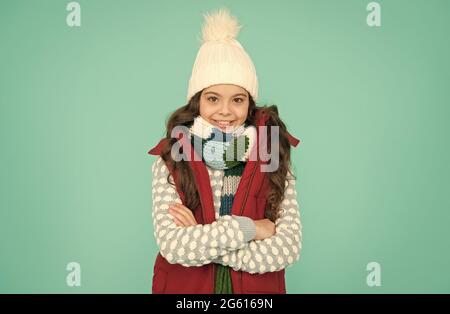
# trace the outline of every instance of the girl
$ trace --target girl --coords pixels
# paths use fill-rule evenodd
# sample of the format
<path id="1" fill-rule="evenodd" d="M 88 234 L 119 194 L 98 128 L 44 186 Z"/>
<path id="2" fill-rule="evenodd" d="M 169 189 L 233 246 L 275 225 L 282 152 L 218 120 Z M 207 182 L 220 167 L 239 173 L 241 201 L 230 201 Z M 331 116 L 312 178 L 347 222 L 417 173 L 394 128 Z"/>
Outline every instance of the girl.
<path id="1" fill-rule="evenodd" d="M 158 156 L 152 167 L 153 177 L 152 187 L 154 236 L 160 249 L 154 268 L 152 293 L 286 293 L 284 269 L 299 259 L 301 244 L 301 228 L 299 209 L 296 197 L 295 176 L 291 173 L 290 145 L 297 146 L 299 140 L 290 135 L 280 117 L 276 106 L 256 106 L 258 83 L 254 65 L 245 50 L 236 39 L 239 29 L 237 20 L 224 8 L 211 15 L 206 15 L 203 30 L 203 42 L 195 60 L 188 91 L 187 104 L 172 113 L 167 122 L 167 135 L 148 153 Z M 270 148 L 271 162 L 275 161 L 276 169 L 270 172 L 262 170 L 270 162 L 262 160 L 257 152 L 262 147 Z M 174 137 L 174 129 L 185 126 L 185 131 Z M 277 127 L 278 135 L 274 136 L 268 128 Z M 183 159 L 174 156 L 177 151 L 182 153 Z"/>

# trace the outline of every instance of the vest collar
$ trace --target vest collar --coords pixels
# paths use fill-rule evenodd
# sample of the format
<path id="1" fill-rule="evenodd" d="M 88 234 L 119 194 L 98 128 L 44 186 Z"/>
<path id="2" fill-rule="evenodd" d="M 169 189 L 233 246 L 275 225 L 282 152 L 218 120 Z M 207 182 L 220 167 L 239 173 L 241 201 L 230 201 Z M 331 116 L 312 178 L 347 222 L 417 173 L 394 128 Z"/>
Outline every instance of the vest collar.
<path id="1" fill-rule="evenodd" d="M 191 149 L 190 164 L 198 190 L 202 209 L 203 224 L 209 224 L 215 221 L 215 213 L 212 189 L 210 183 L 208 170 L 204 162 L 200 159 L 191 143 L 187 135 L 181 137 L 180 142 L 184 145 L 190 145 Z M 267 163 L 255 158 L 259 145 L 259 135 L 258 126 L 264 126 L 270 116 L 260 110 L 257 110 L 255 118 L 257 129 L 257 133 L 256 144 L 250 153 L 250 157 L 245 167 L 238 186 L 231 211 L 232 215 L 242 215 L 248 196 L 249 190 L 258 168 L 260 164 Z M 168 140 L 167 138 L 163 138 L 156 146 L 151 149 L 148 153 L 154 155 L 160 155 Z M 289 141 L 291 145 L 296 146 L 300 141 L 289 134 Z"/>

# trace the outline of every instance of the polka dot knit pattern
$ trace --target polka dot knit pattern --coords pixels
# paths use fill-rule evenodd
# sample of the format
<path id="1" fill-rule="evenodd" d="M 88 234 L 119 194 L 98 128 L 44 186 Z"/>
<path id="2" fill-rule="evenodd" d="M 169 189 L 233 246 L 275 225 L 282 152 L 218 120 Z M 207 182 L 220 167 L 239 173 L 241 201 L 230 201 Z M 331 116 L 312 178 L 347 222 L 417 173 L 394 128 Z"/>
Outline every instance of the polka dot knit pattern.
<path id="1" fill-rule="evenodd" d="M 181 200 L 174 186 L 167 181 L 169 171 L 161 157 L 157 157 L 152 166 L 153 179 L 152 188 L 152 200 L 153 204 L 152 217 L 154 229 L 154 235 L 162 256 L 171 264 L 180 264 L 187 267 L 200 266 L 211 263 L 215 263 L 228 266 L 237 271 L 243 271 L 251 273 L 263 273 L 276 271 L 284 269 L 299 259 L 301 250 L 302 228 L 294 178 L 288 177 L 286 183 L 286 189 L 281 208 L 280 217 L 275 221 L 276 233 L 271 237 L 261 240 L 252 240 L 255 234 L 249 231 L 249 225 L 254 223 L 249 217 L 230 215 L 220 216 L 220 200 L 222 195 L 224 170 L 215 170 L 207 167 L 213 192 L 214 205 L 216 213 L 216 219 L 213 223 L 186 227 L 179 227 L 174 223 L 173 218 L 168 211 L 169 205 L 176 202 L 181 204 Z M 171 175 L 169 180 L 173 182 Z"/>

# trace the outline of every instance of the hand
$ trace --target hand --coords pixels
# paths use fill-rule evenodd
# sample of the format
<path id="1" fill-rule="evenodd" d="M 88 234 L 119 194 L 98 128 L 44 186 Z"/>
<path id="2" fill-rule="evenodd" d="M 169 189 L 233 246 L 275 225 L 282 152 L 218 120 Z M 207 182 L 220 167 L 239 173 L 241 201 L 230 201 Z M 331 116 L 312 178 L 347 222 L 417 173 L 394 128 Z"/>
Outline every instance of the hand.
<path id="1" fill-rule="evenodd" d="M 174 204 L 171 204 L 168 211 L 173 217 L 173 219 L 176 225 L 179 226 L 183 227 L 194 226 L 198 224 L 191 210 L 185 206 L 181 204 L 177 203 L 172 203 Z"/>
<path id="2" fill-rule="evenodd" d="M 271 220 L 267 219 L 264 219 L 260 220 L 256 220 L 254 221 L 256 228 L 256 234 L 254 240 L 262 240 L 266 238 L 268 238 L 274 235 L 275 233 L 275 225 Z"/>

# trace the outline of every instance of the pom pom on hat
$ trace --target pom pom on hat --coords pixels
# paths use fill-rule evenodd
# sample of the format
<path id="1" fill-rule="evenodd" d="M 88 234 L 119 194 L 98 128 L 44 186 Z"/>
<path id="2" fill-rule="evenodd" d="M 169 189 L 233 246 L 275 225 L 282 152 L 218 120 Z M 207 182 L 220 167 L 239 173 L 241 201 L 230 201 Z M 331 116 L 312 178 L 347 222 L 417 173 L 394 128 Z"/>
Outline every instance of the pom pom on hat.
<path id="1" fill-rule="evenodd" d="M 250 57 L 240 43 L 236 39 L 241 28 L 236 17 L 232 16 L 227 9 L 223 8 L 215 12 L 204 14 L 204 23 L 202 27 L 202 34 L 201 45 L 196 57 L 189 82 L 187 97 L 188 103 L 192 96 L 203 89 L 213 85 L 222 84 L 232 84 L 243 87 L 252 97 L 256 101 L 258 97 L 258 81 L 254 65 Z"/>
<path id="2" fill-rule="evenodd" d="M 205 22 L 202 28 L 203 39 L 203 43 L 210 41 L 231 40 L 236 39 L 239 33 L 241 27 L 238 23 L 236 17 L 230 15 L 228 10 L 222 8 L 214 14 L 204 14 Z"/>

